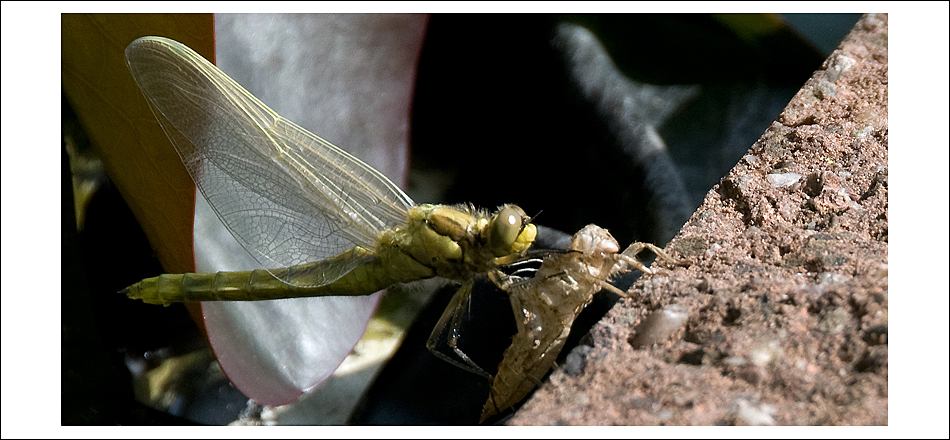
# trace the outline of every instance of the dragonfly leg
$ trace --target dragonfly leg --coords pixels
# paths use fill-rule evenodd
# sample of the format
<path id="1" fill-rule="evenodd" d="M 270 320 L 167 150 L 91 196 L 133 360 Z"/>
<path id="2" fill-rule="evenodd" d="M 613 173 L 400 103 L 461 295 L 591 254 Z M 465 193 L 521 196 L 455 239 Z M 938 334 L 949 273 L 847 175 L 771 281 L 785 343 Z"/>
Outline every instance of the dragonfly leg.
<path id="1" fill-rule="evenodd" d="M 651 251 L 661 259 L 670 263 L 674 263 L 674 260 L 660 248 L 650 243 L 635 242 L 622 252 L 620 256 L 626 263 L 646 274 L 654 274 L 655 272 L 636 259 L 636 256 L 645 249 L 647 249 Z"/>
<path id="2" fill-rule="evenodd" d="M 458 347 L 459 333 L 463 315 L 468 310 L 473 281 L 466 281 L 454 295 L 428 338 L 426 345 L 427 349 L 437 357 L 463 369 L 490 379 L 493 377 L 479 366 Z M 447 345 L 452 352 L 460 361 L 440 350 L 442 344 Z M 442 340 L 447 331 L 448 333 L 443 343 Z"/>
<path id="3" fill-rule="evenodd" d="M 515 275 L 508 275 L 498 270 L 493 270 L 488 272 L 489 279 L 500 289 L 507 292 L 510 287 L 521 281 L 523 277 Z"/>
<path id="4" fill-rule="evenodd" d="M 500 289 L 506 292 L 513 286 L 524 282 L 532 278 L 538 272 L 538 267 L 543 263 L 543 259 L 539 258 L 529 258 L 509 264 L 507 268 L 515 269 L 510 275 L 500 270 L 496 269 L 487 272 L 489 279 Z"/>
<path id="5" fill-rule="evenodd" d="M 598 280 L 600 285 L 602 289 L 609 291 L 623 297 L 628 297 L 627 293 L 606 281 L 602 280 Z"/>

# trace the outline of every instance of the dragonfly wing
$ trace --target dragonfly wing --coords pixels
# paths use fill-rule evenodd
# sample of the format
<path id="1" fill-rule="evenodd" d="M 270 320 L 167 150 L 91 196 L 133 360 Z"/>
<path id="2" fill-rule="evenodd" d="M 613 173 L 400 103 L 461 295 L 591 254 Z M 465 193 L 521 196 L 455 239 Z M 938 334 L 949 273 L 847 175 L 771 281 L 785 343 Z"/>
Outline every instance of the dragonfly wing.
<path id="1" fill-rule="evenodd" d="M 266 268 L 288 266 L 331 257 L 355 246 L 374 249 L 379 232 L 403 223 L 412 201 L 389 179 L 353 156 L 278 115 L 209 62 L 182 44 L 161 37 L 143 37 L 128 45 L 126 56 L 132 74 L 198 187 L 231 233 Z M 351 259 L 329 267 L 320 284 L 332 282 L 356 266 L 360 261 Z"/>

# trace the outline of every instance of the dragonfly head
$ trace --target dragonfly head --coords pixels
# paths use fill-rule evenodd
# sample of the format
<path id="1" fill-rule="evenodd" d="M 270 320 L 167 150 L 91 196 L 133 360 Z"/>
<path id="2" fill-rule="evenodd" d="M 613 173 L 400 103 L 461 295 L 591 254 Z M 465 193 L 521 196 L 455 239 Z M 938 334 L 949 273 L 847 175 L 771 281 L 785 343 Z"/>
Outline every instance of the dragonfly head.
<path id="1" fill-rule="evenodd" d="M 535 225 L 530 223 L 530 219 L 521 208 L 515 205 L 504 205 L 491 217 L 487 229 L 487 242 L 489 248 L 495 256 L 501 257 L 513 254 L 519 254 L 528 249 L 535 239 L 537 234 L 537 229 Z"/>
<path id="2" fill-rule="evenodd" d="M 619 252 L 619 244 L 607 230 L 593 224 L 590 224 L 581 229 L 573 238 L 572 245 L 572 250 L 581 252 L 588 256 L 599 258 L 604 258 L 605 255 Z"/>

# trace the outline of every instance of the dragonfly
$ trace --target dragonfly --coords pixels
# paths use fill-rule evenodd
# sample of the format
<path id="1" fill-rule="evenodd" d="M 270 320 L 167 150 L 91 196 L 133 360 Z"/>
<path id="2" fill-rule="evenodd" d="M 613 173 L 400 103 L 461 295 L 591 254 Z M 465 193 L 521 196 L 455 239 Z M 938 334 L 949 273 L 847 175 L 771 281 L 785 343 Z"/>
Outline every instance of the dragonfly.
<path id="1" fill-rule="evenodd" d="M 592 224 L 581 229 L 572 237 L 570 250 L 562 253 L 552 252 L 540 259 L 541 263 L 531 277 L 509 277 L 504 280 L 503 289 L 507 291 L 516 320 L 517 332 L 499 364 L 480 417 L 480 423 L 517 404 L 541 383 L 542 378 L 553 366 L 570 332 L 574 320 L 600 290 L 607 290 L 622 296 L 628 295 L 607 281 L 617 274 L 634 269 L 650 275 L 657 273 L 635 258 L 644 250 L 650 250 L 661 259 L 670 263 L 674 261 L 665 251 L 650 243 L 634 242 L 621 253 L 618 243 L 606 229 Z"/>
<path id="2" fill-rule="evenodd" d="M 296 297 L 368 295 L 392 285 L 439 276 L 462 283 L 433 332 L 432 341 L 458 323 L 467 306 L 474 278 L 482 273 L 500 285 L 505 276 L 498 268 L 524 257 L 536 238 L 538 229 L 518 205 L 503 205 L 492 213 L 466 205 L 416 204 L 386 176 L 350 154 L 278 115 L 218 68 L 181 43 L 162 37 L 141 37 L 126 47 L 126 58 L 132 76 L 195 183 L 217 215 L 240 244 L 265 268 L 256 270 L 202 274 L 166 274 L 142 280 L 120 291 L 129 297 L 153 304 L 199 301 L 254 301 Z"/>

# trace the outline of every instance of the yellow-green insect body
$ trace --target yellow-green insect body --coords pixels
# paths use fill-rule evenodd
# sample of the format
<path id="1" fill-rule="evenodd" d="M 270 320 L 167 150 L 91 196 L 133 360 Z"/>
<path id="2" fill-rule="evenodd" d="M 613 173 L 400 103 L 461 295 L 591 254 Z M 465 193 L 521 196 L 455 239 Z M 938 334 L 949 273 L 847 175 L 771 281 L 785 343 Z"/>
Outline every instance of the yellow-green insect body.
<path id="1" fill-rule="evenodd" d="M 430 337 L 429 348 L 446 329 L 452 333 L 449 343 L 454 351 L 460 317 L 466 310 L 475 276 L 486 273 L 497 285 L 504 278 L 498 267 L 521 259 L 534 241 L 538 231 L 521 208 L 508 204 L 492 214 L 465 206 L 416 205 L 404 192 L 382 173 L 350 154 L 277 114 L 211 63 L 181 43 L 161 37 L 141 37 L 125 48 L 129 70 L 195 183 L 219 219 L 263 269 L 249 271 L 166 275 L 146 279 L 123 290 L 130 297 L 156 304 L 190 301 L 250 301 L 298 297 L 368 295 L 391 285 L 437 276 L 460 281 L 461 285 Z M 478 370 L 462 353 L 463 367 Z"/>
<path id="2" fill-rule="evenodd" d="M 282 268 L 203 274 L 167 274 L 143 280 L 122 291 L 131 298 L 154 304 L 194 301 L 222 301 L 266 300 L 298 297 L 367 295 L 399 282 L 403 283 L 437 276 L 468 282 L 475 274 L 497 270 L 498 260 L 519 256 L 530 246 L 536 235 L 535 225 L 526 222 L 526 216 L 520 208 L 511 205 L 503 206 L 493 217 L 467 208 L 425 204 L 413 207 L 408 211 L 405 225 L 382 232 L 374 250 L 356 247 L 328 259 Z M 362 262 L 333 282 L 323 284 L 323 266 L 357 259 Z M 507 240 L 498 240 L 499 235 L 514 237 Z"/>
<path id="3" fill-rule="evenodd" d="M 475 274 L 497 270 L 497 265 L 518 258 L 532 244 L 537 231 L 520 208 L 508 204 L 493 215 L 465 206 L 416 205 L 391 180 L 359 159 L 278 115 L 212 64 L 181 43 L 161 37 L 140 37 L 125 49 L 130 71 L 199 189 L 230 232 L 267 270 L 168 275 L 147 279 L 124 290 L 131 297 L 159 305 L 180 301 L 257 300 L 312 296 L 368 295 L 392 284 L 439 276 L 470 283 Z"/>

